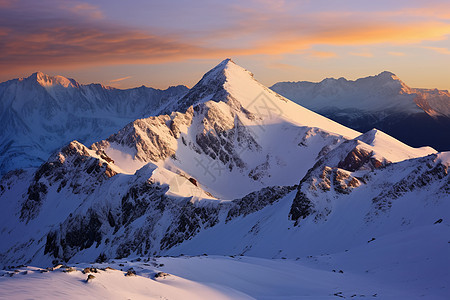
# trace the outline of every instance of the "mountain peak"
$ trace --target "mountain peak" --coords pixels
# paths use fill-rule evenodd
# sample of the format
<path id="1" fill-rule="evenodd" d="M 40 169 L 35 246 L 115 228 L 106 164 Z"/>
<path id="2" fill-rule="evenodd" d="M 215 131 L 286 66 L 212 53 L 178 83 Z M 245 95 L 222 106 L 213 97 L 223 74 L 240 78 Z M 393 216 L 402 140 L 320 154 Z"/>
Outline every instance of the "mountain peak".
<path id="1" fill-rule="evenodd" d="M 230 58 L 227 58 L 203 75 L 199 82 L 178 102 L 176 107 L 168 107 L 166 113 L 170 114 L 173 110 L 182 111 L 186 111 L 191 106 L 211 100 L 218 102 L 222 101 L 225 102 L 230 93 L 228 89 L 231 81 L 234 82 L 257 82 L 253 78 L 253 74 L 247 70 L 234 63 Z M 235 87 L 235 83 L 230 85 Z"/>
<path id="2" fill-rule="evenodd" d="M 199 82 L 198 84 L 203 83 L 205 83 L 201 81 L 206 81 L 210 80 L 214 78 L 221 77 L 222 81 L 227 79 L 227 77 L 239 75 L 237 74 L 244 74 L 249 75 L 253 78 L 253 74 L 245 69 L 236 64 L 232 59 L 228 58 L 221 62 L 205 74 Z"/>
<path id="3" fill-rule="evenodd" d="M 44 76 L 49 76 L 40 71 L 38 71 L 33 73 L 29 76 L 33 78 L 42 78 Z"/>
<path id="4" fill-rule="evenodd" d="M 221 66 L 225 66 L 229 64 L 235 64 L 233 60 L 231 58 L 227 58 L 225 59 L 216 66 L 217 67 Z"/>
<path id="5" fill-rule="evenodd" d="M 395 74 L 389 71 L 384 71 L 374 76 L 376 78 L 384 82 L 395 82 L 400 83 L 401 87 L 407 88 L 406 84 Z"/>
<path id="6" fill-rule="evenodd" d="M 37 71 L 29 76 L 27 79 L 37 83 L 43 87 L 47 88 L 53 86 L 57 85 L 60 86 L 67 88 L 68 87 L 78 87 L 80 84 L 73 79 L 57 75 L 55 76 L 51 76 L 39 71 Z"/>
<path id="7" fill-rule="evenodd" d="M 388 78 L 397 77 L 395 74 L 389 71 L 384 71 L 380 73 L 376 76 L 380 77 L 384 77 Z"/>
<path id="8" fill-rule="evenodd" d="M 404 93 L 408 94 L 412 93 L 412 92 L 411 88 L 404 83 L 398 76 L 391 72 L 387 71 L 384 71 L 374 77 L 376 78 L 384 84 L 398 88 L 400 93 Z"/>
<path id="9" fill-rule="evenodd" d="M 392 138 L 386 134 L 375 128 L 374 128 L 370 130 L 357 137 L 356 139 L 361 141 L 369 145 L 373 146 L 376 138 L 381 136 L 383 137 L 387 137 Z"/>
<path id="10" fill-rule="evenodd" d="M 383 154 L 382 156 L 390 161 L 395 162 L 407 159 L 428 155 L 436 152 L 436 150 L 430 147 L 413 148 L 396 139 L 380 130 L 374 128 L 355 138 L 366 144 L 376 148 L 378 152 Z"/>
<path id="11" fill-rule="evenodd" d="M 42 78 L 49 75 L 44 74 L 43 72 L 38 71 L 33 73 L 28 77 L 26 78 L 19 78 L 19 80 L 21 80 L 25 79 L 37 82 Z"/>

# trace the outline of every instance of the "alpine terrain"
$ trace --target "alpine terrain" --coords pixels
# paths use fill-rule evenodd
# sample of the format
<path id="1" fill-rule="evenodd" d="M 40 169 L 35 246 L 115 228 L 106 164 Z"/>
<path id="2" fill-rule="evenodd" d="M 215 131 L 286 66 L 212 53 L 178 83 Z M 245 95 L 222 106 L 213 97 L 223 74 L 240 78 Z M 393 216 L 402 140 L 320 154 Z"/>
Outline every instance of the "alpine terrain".
<path id="1" fill-rule="evenodd" d="M 415 147 L 429 145 L 440 151 L 450 151 L 450 92 L 441 90 L 410 88 L 393 73 L 385 71 L 377 75 L 359 79 L 355 81 L 350 81 L 343 78 L 336 79 L 328 78 L 318 83 L 308 82 L 278 82 L 270 88 L 280 94 L 303 106 L 351 128 L 365 132 L 375 127 L 406 143 Z"/>
<path id="2" fill-rule="evenodd" d="M 88 145 L 74 139 L 55 152 L 37 168 L 26 168 L 9 171 L 0 182 L 0 276 L 0 297 L 59 297 L 61 290 L 72 298 L 229 299 L 327 299 L 363 297 L 386 299 L 446 299 L 450 293 L 450 195 L 450 152 L 438 152 L 430 147 L 413 148 L 376 129 L 359 132 L 334 122 L 291 101 L 256 81 L 250 72 L 227 59 L 209 71 L 192 89 L 174 101 L 184 90 L 158 92 L 166 104 L 141 107 L 135 111 L 164 112 L 135 120 L 107 138 Z M 85 86 L 80 89 L 86 93 L 96 86 Z M 29 114 L 37 114 L 36 109 L 29 108 Z"/>
<path id="3" fill-rule="evenodd" d="M 29 167 L 36 167 L 46 161 L 49 155 L 65 144 L 75 139 L 88 143 L 107 137 L 135 119 L 146 116 L 154 115 L 166 105 L 184 95 L 189 89 L 184 86 L 171 87 L 166 90 L 158 90 L 143 86 L 135 89 L 121 90 L 96 84 L 84 85 L 80 84 L 74 80 L 59 76 L 51 76 L 38 72 L 29 77 L 11 80 L 0 84 L 0 176 L 13 169 Z"/>

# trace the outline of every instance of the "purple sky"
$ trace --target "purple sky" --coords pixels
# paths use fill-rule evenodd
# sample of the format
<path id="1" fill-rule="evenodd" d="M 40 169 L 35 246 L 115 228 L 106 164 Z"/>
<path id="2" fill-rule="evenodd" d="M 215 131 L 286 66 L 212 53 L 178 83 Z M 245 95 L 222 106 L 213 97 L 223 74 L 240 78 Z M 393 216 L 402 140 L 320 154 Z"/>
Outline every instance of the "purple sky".
<path id="1" fill-rule="evenodd" d="M 450 89 L 450 1 L 387 1 L 343 0 L 287 1 L 261 0 L 239 1 L 142 1 L 88 1 L 42 0 L 38 1 L 0 0 L 0 81 L 26 76 L 38 70 L 54 75 L 58 74 L 74 78 L 83 83 L 97 82 L 122 88 L 144 85 L 162 88 L 177 84 L 193 85 L 209 69 L 225 58 L 230 57 L 239 64 L 253 72 L 258 80 L 267 85 L 280 81 L 296 81 L 301 80 L 318 81 L 326 77 L 344 77 L 351 79 L 375 74 L 388 70 L 395 73 L 410 86 Z"/>

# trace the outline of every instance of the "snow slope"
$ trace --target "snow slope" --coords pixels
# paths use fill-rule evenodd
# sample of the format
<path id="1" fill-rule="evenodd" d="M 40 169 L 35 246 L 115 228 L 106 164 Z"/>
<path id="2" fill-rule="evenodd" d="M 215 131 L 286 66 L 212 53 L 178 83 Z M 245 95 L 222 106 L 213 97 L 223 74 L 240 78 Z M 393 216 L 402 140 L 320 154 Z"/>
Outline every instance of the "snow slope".
<path id="1" fill-rule="evenodd" d="M 78 268 L 70 272 L 64 272 L 68 268 L 61 268 L 51 271 L 45 269 L 33 267 L 26 267 L 16 273 L 12 272 L 4 272 L 8 274 L 16 274 L 11 277 L 7 274 L 0 278 L 0 297 L 4 299 L 33 299 L 37 297 L 43 299 L 152 299 L 254 299 L 244 294 L 224 286 L 217 286 L 199 283 L 172 275 L 160 278 L 155 278 L 156 272 L 152 269 L 144 267 L 145 269 L 140 268 L 139 276 L 125 276 L 126 272 L 113 269 L 99 270 L 91 274 L 96 277 L 88 282 L 86 280 L 89 274 L 83 274 L 82 269 Z"/>
<path id="2" fill-rule="evenodd" d="M 377 75 L 359 79 L 355 81 L 350 81 L 343 78 L 336 79 L 328 78 L 318 83 L 306 82 L 280 82 L 273 85 L 271 89 L 301 105 L 352 128 L 364 132 L 376 127 L 410 145 L 417 146 L 428 145 L 442 151 L 450 150 L 449 140 L 445 134 L 450 131 L 450 94 L 446 91 L 410 88 L 395 75 L 386 71 Z"/>
<path id="3" fill-rule="evenodd" d="M 13 169 L 40 165 L 57 149 L 75 139 L 88 143 L 107 137 L 128 123 L 140 117 L 156 114 L 162 107 L 184 95 L 188 90 L 185 86 L 172 87 L 166 90 L 159 90 L 143 87 L 126 90 L 120 90 L 98 84 L 82 85 L 74 80 L 59 76 L 49 76 L 38 71 L 27 78 L 21 78 L 0 83 L 0 176 Z"/>
<path id="4" fill-rule="evenodd" d="M 384 240 L 383 247 L 389 248 L 389 243 L 395 240 L 400 244 L 407 241 L 414 243 L 428 245 L 418 249 L 415 255 L 423 257 L 417 263 L 434 252 L 439 253 L 435 260 L 448 264 L 450 260 L 444 253 L 448 251 L 448 240 L 447 235 L 449 228 L 449 187 L 448 160 L 444 163 L 437 154 L 426 157 L 414 159 L 388 165 L 378 169 L 365 164 L 353 172 L 325 163 L 319 163 L 302 179 L 297 192 L 292 192 L 274 203 L 257 212 L 218 224 L 201 232 L 191 239 L 165 252 L 170 255 L 186 254 L 199 255 L 203 253 L 226 255 L 241 255 L 271 258 L 291 258 L 346 252 L 361 248 L 362 253 L 371 239 Z M 436 249 L 432 243 L 424 242 L 429 239 L 438 241 Z M 407 252 L 408 243 L 398 246 Z M 330 153 L 330 163 L 332 158 L 342 153 Z M 444 221 L 433 224 L 440 219 Z M 395 250 L 398 255 L 403 252 Z M 387 254 L 382 253 L 380 259 Z"/>
<path id="5" fill-rule="evenodd" d="M 436 237 L 435 230 L 425 230 L 419 234 L 433 233 L 432 237 L 423 236 L 427 244 L 417 244 L 417 237 L 412 243 L 405 242 L 404 238 L 394 235 L 387 239 L 383 239 L 346 252 L 299 257 L 295 259 L 268 259 L 244 256 L 231 257 L 227 256 L 199 256 L 165 257 L 148 259 L 117 260 L 113 262 L 88 264 L 73 264 L 75 271 L 66 274 L 67 268 L 63 267 L 52 271 L 34 267 L 21 267 L 0 272 L 0 298 L 27 299 L 37 297 L 48 299 L 59 299 L 64 296 L 73 299 L 99 298 L 118 299 L 277 299 L 323 299 L 352 298 L 387 299 L 446 299 L 449 292 L 447 282 L 449 265 L 442 250 L 431 257 L 423 257 L 424 248 L 430 250 L 430 245 L 439 241 Z M 98 268 L 94 279 L 86 282 L 87 275 L 80 272 L 86 267 L 93 266 Z M 426 273 L 417 272 L 417 260 L 427 261 Z M 138 276 L 124 276 L 131 267 Z M 163 277 L 156 276 L 161 272 L 165 273 Z"/>

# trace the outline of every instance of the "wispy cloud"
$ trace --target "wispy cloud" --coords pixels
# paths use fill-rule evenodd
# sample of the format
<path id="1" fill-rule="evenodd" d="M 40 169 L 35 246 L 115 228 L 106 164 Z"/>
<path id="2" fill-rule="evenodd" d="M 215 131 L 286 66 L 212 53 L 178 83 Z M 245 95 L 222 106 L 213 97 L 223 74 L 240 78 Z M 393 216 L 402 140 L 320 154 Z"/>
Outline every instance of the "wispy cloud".
<path id="1" fill-rule="evenodd" d="M 59 9 L 56 13 L 47 11 L 47 7 L 36 4 L 32 10 L 23 12 L 20 5 L 0 10 L 0 53 L 0 72 L 6 72 L 11 69 L 30 68 L 38 69 L 42 66 L 71 66 L 76 67 L 90 65 L 119 64 L 128 63 L 157 63 L 189 58 L 198 57 L 206 51 L 200 47 L 184 42 L 175 35 L 159 35 L 155 33 L 125 27 L 98 20 L 98 14 L 86 14 L 82 17 L 70 9 Z M 81 7 L 74 6 L 76 10 L 92 9 L 86 6 Z"/>
<path id="2" fill-rule="evenodd" d="M 392 16 L 399 17 L 403 16 L 412 17 L 418 17 L 423 18 L 430 17 L 434 19 L 439 19 L 446 20 L 450 19 L 450 4 L 448 1 L 431 3 L 427 1 L 423 1 L 422 5 L 418 7 L 414 7 L 410 8 L 406 7 L 400 10 L 395 10 L 380 12 L 376 15 L 383 16 Z"/>
<path id="3" fill-rule="evenodd" d="M 301 69 L 297 66 L 296 66 L 289 64 L 277 62 L 272 62 L 267 64 L 266 63 L 266 67 L 271 69 L 286 70 L 296 70 Z"/>
<path id="4" fill-rule="evenodd" d="M 446 48 L 440 47 L 425 47 L 423 48 L 428 49 L 436 52 L 441 54 L 450 55 L 450 50 Z"/>
<path id="5" fill-rule="evenodd" d="M 3 8 L 12 6 L 12 4 L 16 1 L 14 0 L 0 0 L 0 7 L 4 7 Z"/>
<path id="6" fill-rule="evenodd" d="M 333 52 L 325 51 L 310 51 L 309 53 L 309 57 L 318 58 L 332 58 L 337 57 L 337 54 Z"/>
<path id="7" fill-rule="evenodd" d="M 257 8 L 269 10 L 273 12 L 284 12 L 286 9 L 287 4 L 285 0 L 251 0 L 250 2 Z"/>
<path id="8" fill-rule="evenodd" d="M 71 2 L 67 4 L 63 2 L 63 6 L 62 7 L 71 12 L 75 14 L 82 15 L 87 15 L 91 18 L 96 19 L 103 19 L 104 15 L 102 11 L 100 10 L 98 6 L 95 6 L 91 4 L 82 2 L 78 3 L 75 1 L 75 3 Z"/>
<path id="9" fill-rule="evenodd" d="M 350 52 L 349 54 L 353 56 L 357 56 L 361 57 L 372 58 L 374 55 L 372 53 L 368 52 Z"/>
<path id="10" fill-rule="evenodd" d="M 132 76 L 127 76 L 125 77 L 119 78 L 111 80 L 108 82 L 113 83 L 122 81 L 132 78 Z"/>
<path id="11" fill-rule="evenodd" d="M 399 52 L 389 51 L 388 54 L 392 56 L 405 56 L 405 53 L 401 52 Z"/>

